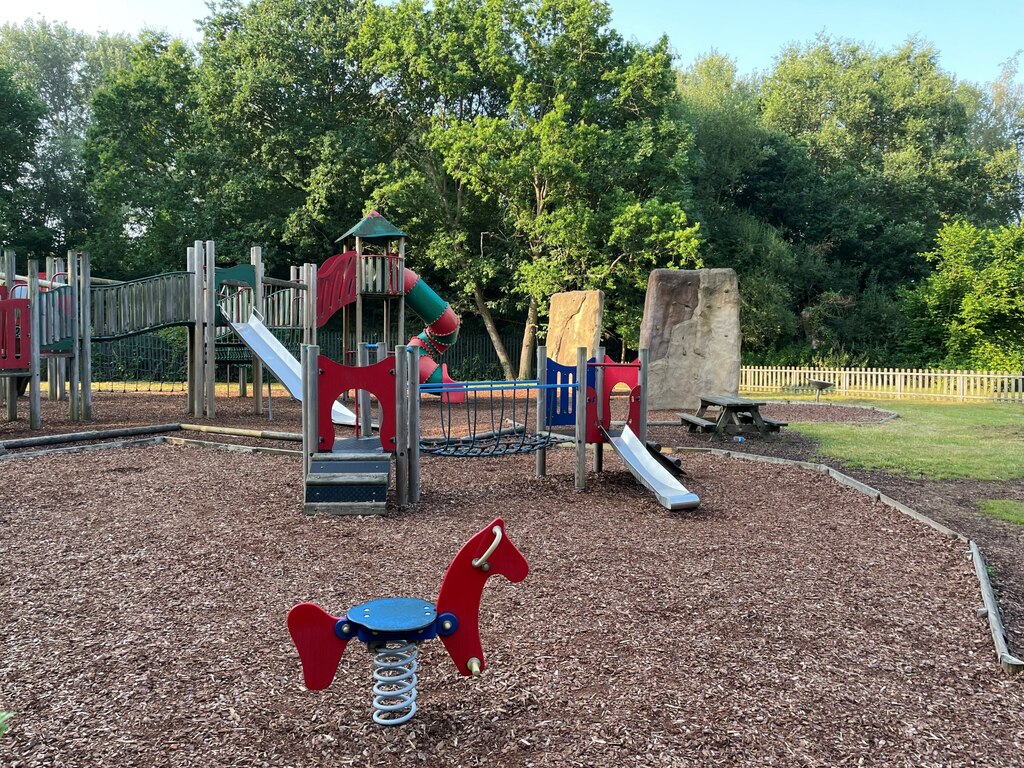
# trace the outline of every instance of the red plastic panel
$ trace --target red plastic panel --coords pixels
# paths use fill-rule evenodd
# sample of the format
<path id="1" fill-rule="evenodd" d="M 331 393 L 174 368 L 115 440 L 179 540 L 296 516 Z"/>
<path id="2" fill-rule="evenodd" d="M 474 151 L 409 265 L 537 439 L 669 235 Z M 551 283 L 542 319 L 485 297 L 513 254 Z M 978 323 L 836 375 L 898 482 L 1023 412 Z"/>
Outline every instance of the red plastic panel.
<path id="1" fill-rule="evenodd" d="M 30 350 L 31 326 L 28 299 L 7 299 L 0 302 L 0 370 L 27 370 L 30 365 Z"/>
<path id="2" fill-rule="evenodd" d="M 306 602 L 297 605 L 290 610 L 287 617 L 287 625 L 294 643 L 298 651 L 303 670 L 304 682 L 309 690 L 321 690 L 327 688 L 333 680 L 348 641 L 340 639 L 335 632 L 334 627 L 339 618 L 331 615 L 315 604 Z"/>
<path id="3" fill-rule="evenodd" d="M 629 411 L 627 419 L 627 425 L 635 435 L 640 435 L 640 425 L 642 416 L 641 411 L 641 387 L 638 385 L 632 388 L 630 392 L 629 407 Z"/>
<path id="4" fill-rule="evenodd" d="M 369 366 L 356 367 L 344 366 L 322 355 L 318 359 L 319 370 L 317 411 L 318 415 L 319 451 L 327 452 L 333 448 L 335 438 L 332 417 L 332 408 L 335 401 L 345 390 L 360 389 L 368 391 L 378 400 L 380 407 L 379 432 L 382 448 L 386 453 L 396 449 L 396 389 L 394 359 L 389 358 Z"/>
<path id="5" fill-rule="evenodd" d="M 340 309 L 355 301 L 356 295 L 356 251 L 349 251 L 329 258 L 317 269 L 317 307 L 316 316 L 317 327 L 322 327 Z"/>
<path id="6" fill-rule="evenodd" d="M 502 518 L 497 518 L 471 538 L 453 559 L 444 576 L 436 605 L 438 615 L 449 613 L 456 615 L 458 626 L 454 633 L 441 639 L 461 675 L 467 676 L 471 674 L 468 664 L 471 658 L 479 659 L 481 671 L 486 667 L 479 632 L 479 608 L 485 583 L 490 576 L 501 575 L 513 582 L 519 582 L 526 578 L 529 568 L 527 561 L 507 536 Z M 490 567 L 486 571 L 473 565 L 473 560 L 482 556 L 494 541 L 494 526 L 500 527 L 502 531 L 501 541 L 487 560 Z"/>

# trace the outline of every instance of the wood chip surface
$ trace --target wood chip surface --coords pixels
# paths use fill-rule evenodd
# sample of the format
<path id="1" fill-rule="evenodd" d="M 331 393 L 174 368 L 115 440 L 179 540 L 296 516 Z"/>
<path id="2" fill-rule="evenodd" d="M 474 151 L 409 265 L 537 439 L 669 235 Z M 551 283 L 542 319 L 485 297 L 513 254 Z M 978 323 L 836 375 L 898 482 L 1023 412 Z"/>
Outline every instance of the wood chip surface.
<path id="1" fill-rule="evenodd" d="M 532 456 L 468 460 L 428 458 L 423 465 L 423 504 L 377 518 L 305 517 L 299 459 L 159 446 L 5 462 L 0 505 L 0 709 L 16 712 L 0 745 L 0 766 L 577 766 L 1013 766 L 1024 765 L 1024 676 L 1008 680 L 996 665 L 986 622 L 975 614 L 981 599 L 963 547 L 817 473 L 704 455 L 685 455 L 686 485 L 703 498 L 699 510 L 673 514 L 658 506 L 608 451 L 603 475 L 589 475 L 586 493 L 573 491 L 572 450 L 551 450 L 548 478 L 534 479 Z M 292 604 L 311 599 L 337 615 L 368 599 L 405 594 L 434 600 L 445 568 L 463 542 L 499 514 L 532 567 L 522 584 L 490 580 L 480 614 L 488 669 L 480 679 L 460 678 L 437 640 L 423 644 L 417 715 L 408 725 L 385 730 L 370 721 L 371 658 L 351 643 L 332 687 L 322 692 L 306 691 L 284 618 Z"/>

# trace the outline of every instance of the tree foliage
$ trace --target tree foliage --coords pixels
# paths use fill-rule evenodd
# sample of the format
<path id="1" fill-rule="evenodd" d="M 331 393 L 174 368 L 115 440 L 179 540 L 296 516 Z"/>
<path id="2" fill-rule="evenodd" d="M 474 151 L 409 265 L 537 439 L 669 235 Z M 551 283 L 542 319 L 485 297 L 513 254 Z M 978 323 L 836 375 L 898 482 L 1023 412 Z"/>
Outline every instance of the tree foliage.
<path id="1" fill-rule="evenodd" d="M 599 0 L 224 0 L 211 6 L 198 47 L 149 31 L 134 38 L 83 35 L 60 24 L 36 22 L 0 28 L 0 238 L 35 256 L 88 247 L 99 273 L 125 277 L 181 267 L 184 247 L 197 238 L 216 238 L 223 258 L 236 261 L 254 244 L 263 245 L 269 269 L 329 256 L 338 235 L 374 206 L 412 235 L 409 262 L 465 314 L 480 316 L 509 375 L 515 375 L 498 326 L 513 323 L 524 328 L 520 375 L 526 374 L 549 297 L 554 291 L 597 288 L 606 291 L 605 330 L 613 345 L 636 346 L 648 272 L 656 267 L 729 266 L 739 273 L 745 360 L 764 362 L 865 361 L 877 363 L 1013 364 L 1019 295 L 1019 228 L 1024 206 L 1024 93 L 1015 59 L 987 86 L 960 82 L 942 69 L 937 50 L 915 39 L 886 52 L 825 36 L 786 48 L 764 76 L 743 77 L 729 57 L 713 53 L 676 72 L 668 39 L 647 46 L 626 40 L 611 26 L 609 5 Z"/>
<path id="2" fill-rule="evenodd" d="M 84 154 L 85 134 L 92 120 L 91 101 L 94 93 L 103 81 L 122 66 L 130 43 L 126 36 L 89 35 L 73 30 L 64 24 L 30 20 L 19 26 L 7 24 L 0 28 L 0 65 L 11 69 L 18 83 L 33 93 L 44 109 L 33 151 L 20 185 L 22 215 L 14 241 L 25 251 L 37 257 L 54 254 L 61 255 L 70 247 L 82 247 L 93 227 L 95 209 L 89 193 Z"/>
<path id="3" fill-rule="evenodd" d="M 923 256 L 934 265 L 934 271 L 921 285 L 907 295 L 908 315 L 913 318 L 906 344 L 922 365 L 1000 370 L 1024 370 L 1024 224 L 1019 223 L 992 229 L 982 229 L 963 220 L 943 226 L 936 239 L 934 249 Z"/>

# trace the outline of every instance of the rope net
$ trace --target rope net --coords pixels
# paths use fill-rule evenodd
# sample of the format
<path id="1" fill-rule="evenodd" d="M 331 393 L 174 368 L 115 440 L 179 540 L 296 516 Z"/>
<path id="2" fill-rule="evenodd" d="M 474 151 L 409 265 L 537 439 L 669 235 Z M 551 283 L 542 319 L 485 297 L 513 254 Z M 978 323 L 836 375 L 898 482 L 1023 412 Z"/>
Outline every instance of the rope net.
<path id="1" fill-rule="evenodd" d="M 472 383 L 457 388 L 467 395 L 462 403 L 451 403 L 439 397 L 437 403 L 441 436 L 421 438 L 420 452 L 439 456 L 466 458 L 504 456 L 531 453 L 565 441 L 565 437 L 554 433 L 532 431 L 530 427 L 531 417 L 536 420 L 534 397 L 537 382 L 486 382 Z M 421 392 L 439 395 L 443 389 L 424 386 Z M 429 415 L 421 413 L 421 422 L 433 422 Z M 444 391 L 455 389 L 446 385 Z"/>
<path id="2" fill-rule="evenodd" d="M 94 342 L 92 346 L 92 375 L 94 391 L 113 392 L 179 392 L 187 390 L 188 368 L 187 339 L 184 328 L 170 328 L 110 341 Z"/>

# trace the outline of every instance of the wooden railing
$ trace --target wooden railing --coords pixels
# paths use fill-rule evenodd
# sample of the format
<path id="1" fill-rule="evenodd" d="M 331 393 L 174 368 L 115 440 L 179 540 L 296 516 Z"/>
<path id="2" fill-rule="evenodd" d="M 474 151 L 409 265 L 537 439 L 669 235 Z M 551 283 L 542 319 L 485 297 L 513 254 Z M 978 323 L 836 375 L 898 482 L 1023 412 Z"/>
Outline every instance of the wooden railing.
<path id="1" fill-rule="evenodd" d="M 743 393 L 794 393 L 802 391 L 814 391 L 808 382 L 812 380 L 833 382 L 834 387 L 827 392 L 851 396 L 903 398 L 950 399 L 964 401 L 1012 401 L 1024 403 L 1024 371 L 1012 372 L 880 368 L 858 368 L 840 369 L 805 367 L 741 366 L 739 390 Z"/>
<path id="2" fill-rule="evenodd" d="M 92 337 L 97 340 L 117 338 L 159 328 L 195 322 L 195 316 L 191 303 L 191 274 L 187 272 L 175 272 L 109 286 L 94 286 L 91 291 L 92 305 Z"/>

